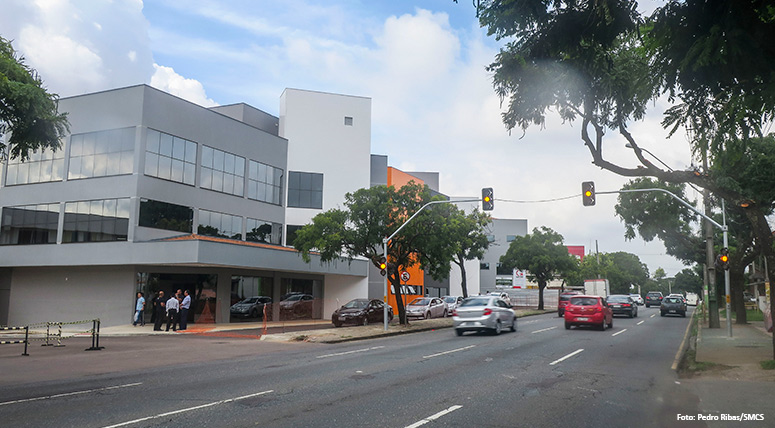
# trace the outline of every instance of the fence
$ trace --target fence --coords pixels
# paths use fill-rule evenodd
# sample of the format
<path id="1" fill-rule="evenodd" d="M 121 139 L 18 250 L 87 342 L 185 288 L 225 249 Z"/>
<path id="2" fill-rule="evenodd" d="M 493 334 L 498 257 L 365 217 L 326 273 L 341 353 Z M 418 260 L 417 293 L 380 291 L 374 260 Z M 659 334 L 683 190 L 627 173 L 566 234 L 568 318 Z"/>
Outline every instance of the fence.
<path id="1" fill-rule="evenodd" d="M 0 331 L 7 330 L 11 331 L 16 330 L 25 330 L 25 340 L 1 340 L 0 344 L 25 344 L 25 349 L 23 355 L 27 355 L 28 346 L 30 341 L 43 341 L 42 346 L 64 347 L 62 340 L 87 334 L 91 335 L 92 342 L 91 347 L 84 350 L 88 351 L 105 349 L 99 343 L 100 319 L 87 320 L 68 322 L 49 322 L 34 324 L 22 327 L 0 327 Z M 74 329 L 70 326 L 92 323 L 92 328 L 86 330 L 78 329 Z M 41 328 L 39 331 L 33 328 Z M 45 331 L 41 329 L 45 326 Z"/>
<path id="2" fill-rule="evenodd" d="M 538 308 L 539 299 L 538 295 L 521 295 L 519 296 L 510 296 L 511 303 L 513 307 L 526 308 Z M 555 294 L 552 294 L 551 297 L 547 296 L 544 296 L 544 309 L 556 309 L 558 304 L 557 298 Z"/>

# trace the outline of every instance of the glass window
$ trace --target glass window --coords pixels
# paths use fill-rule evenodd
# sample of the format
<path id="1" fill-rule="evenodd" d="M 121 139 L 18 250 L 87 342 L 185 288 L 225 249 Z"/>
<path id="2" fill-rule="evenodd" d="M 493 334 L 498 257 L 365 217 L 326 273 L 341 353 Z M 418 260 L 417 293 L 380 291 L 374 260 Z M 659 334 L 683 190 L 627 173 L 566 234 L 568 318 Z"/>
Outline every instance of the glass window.
<path id="1" fill-rule="evenodd" d="M 286 245 L 291 246 L 293 246 L 293 242 L 296 237 L 296 233 L 304 226 L 296 225 L 287 225 L 286 228 Z"/>
<path id="2" fill-rule="evenodd" d="M 244 194 L 244 184 L 245 158 L 213 148 L 203 146 L 201 177 L 200 187 L 220 192 L 241 196 Z"/>
<path id="3" fill-rule="evenodd" d="M 193 208 L 154 200 L 142 199 L 140 205 L 139 226 L 161 229 L 191 233 L 193 221 Z"/>
<path id="4" fill-rule="evenodd" d="M 127 239 L 129 212 L 129 198 L 113 199 L 69 202 L 65 203 L 65 211 L 62 243 L 81 242 L 122 241 Z"/>
<path id="5" fill-rule="evenodd" d="M 133 159 L 135 131 L 134 127 L 72 135 L 71 139 L 70 166 L 68 173 L 68 179 L 76 179 L 128 174 L 133 173 Z"/>
<path id="6" fill-rule="evenodd" d="M 246 218 L 246 241 L 258 242 L 262 242 L 280 245 L 282 242 L 282 224 L 250 218 Z"/>
<path id="7" fill-rule="evenodd" d="M 220 237 L 234 239 L 242 239 L 242 217 L 207 210 L 199 209 L 199 222 L 197 234 Z"/>
<path id="8" fill-rule="evenodd" d="M 27 160 L 22 162 L 20 158 L 13 159 L 9 159 L 7 167 L 5 185 L 18 185 L 44 182 L 61 181 L 62 177 L 61 172 L 64 167 L 64 150 L 62 149 L 55 151 L 49 149 L 33 151 Z M 61 146 L 64 147 L 64 139 Z"/>
<path id="9" fill-rule="evenodd" d="M 145 175 L 194 186 L 195 182 L 196 158 L 197 143 L 154 130 L 148 129 L 146 137 L 146 156 Z"/>
<path id="10" fill-rule="evenodd" d="M 248 186 L 248 198 L 277 205 L 281 205 L 282 185 L 282 180 L 283 170 L 266 164 L 250 160 L 249 163 Z"/>
<path id="11" fill-rule="evenodd" d="M 0 224 L 0 244 L 5 245 L 50 244 L 56 243 L 60 203 L 51 203 L 49 204 L 42 204 L 8 207 L 2 207 L 2 220 Z"/>
<path id="12" fill-rule="evenodd" d="M 323 183 L 323 174 L 292 171 L 289 171 L 288 202 L 288 207 L 305 208 L 322 209 Z"/>

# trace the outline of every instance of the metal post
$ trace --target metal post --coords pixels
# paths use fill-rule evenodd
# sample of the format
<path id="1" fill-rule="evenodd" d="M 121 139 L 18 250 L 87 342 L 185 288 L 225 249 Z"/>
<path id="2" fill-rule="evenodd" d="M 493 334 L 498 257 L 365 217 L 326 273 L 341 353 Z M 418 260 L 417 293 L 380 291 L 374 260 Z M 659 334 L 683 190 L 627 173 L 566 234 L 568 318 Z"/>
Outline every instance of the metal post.
<path id="1" fill-rule="evenodd" d="M 61 344 L 62 334 L 62 324 L 60 321 L 58 324 L 58 329 L 57 344 L 53 346 L 58 347 L 63 347 L 66 346 Z"/>
<path id="2" fill-rule="evenodd" d="M 49 343 L 50 333 L 50 328 L 51 322 L 46 322 L 46 330 L 47 328 L 45 343 L 40 346 L 51 346 L 54 345 Z"/>
<path id="3" fill-rule="evenodd" d="M 385 268 L 386 273 L 384 277 L 383 283 L 384 287 L 384 306 L 383 311 L 384 331 L 388 330 L 388 282 L 388 277 L 389 273 L 387 257 L 387 244 L 388 240 L 386 237 L 383 241 L 383 255 L 385 258 L 386 270 Z"/>
<path id="4" fill-rule="evenodd" d="M 29 326 L 25 326 L 25 331 L 24 350 L 22 356 L 29 356 L 28 352 L 29 336 Z"/>
<path id="5" fill-rule="evenodd" d="M 725 268 L 724 273 L 725 280 L 726 320 L 728 337 L 732 337 L 731 309 L 730 296 L 730 277 L 729 270 Z M 728 249 L 728 235 L 726 222 L 725 209 L 725 204 L 722 198 L 722 209 L 723 231 L 723 247 Z"/>

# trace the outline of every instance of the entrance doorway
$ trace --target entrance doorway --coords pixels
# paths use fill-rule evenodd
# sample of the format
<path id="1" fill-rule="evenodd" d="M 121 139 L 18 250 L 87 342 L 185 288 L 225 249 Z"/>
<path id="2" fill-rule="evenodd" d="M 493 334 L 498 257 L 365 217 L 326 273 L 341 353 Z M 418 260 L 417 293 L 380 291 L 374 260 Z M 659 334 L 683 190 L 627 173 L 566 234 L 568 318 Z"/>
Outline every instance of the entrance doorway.
<path id="1" fill-rule="evenodd" d="M 145 318 L 153 317 L 153 299 L 158 296 L 159 292 L 163 291 L 165 300 L 176 294 L 180 289 L 180 299 L 182 299 L 184 290 L 188 290 L 192 300 L 188 316 L 188 323 L 215 323 L 217 307 L 216 300 L 217 274 L 190 274 L 158 273 L 138 272 L 137 277 L 137 291 L 142 291 L 146 297 Z"/>

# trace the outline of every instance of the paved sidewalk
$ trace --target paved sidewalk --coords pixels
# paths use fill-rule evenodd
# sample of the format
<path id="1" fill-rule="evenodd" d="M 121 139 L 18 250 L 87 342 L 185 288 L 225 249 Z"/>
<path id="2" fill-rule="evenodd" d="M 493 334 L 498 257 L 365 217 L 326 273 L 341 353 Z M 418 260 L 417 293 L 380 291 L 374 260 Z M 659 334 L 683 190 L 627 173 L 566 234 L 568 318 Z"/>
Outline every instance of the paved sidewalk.
<path id="1" fill-rule="evenodd" d="M 732 323 L 732 337 L 729 337 L 726 325 L 726 319 L 721 319 L 721 328 L 708 328 L 707 322 L 700 321 L 696 344 L 696 361 L 716 364 L 720 366 L 710 368 L 707 373 L 699 372 L 701 376 L 709 376 L 743 380 L 762 380 L 775 381 L 775 370 L 763 370 L 759 362 L 773 359 L 773 349 L 772 334 L 765 331 L 763 321 L 754 321 L 744 325 Z"/>

